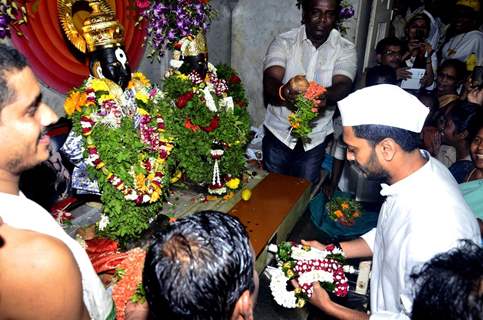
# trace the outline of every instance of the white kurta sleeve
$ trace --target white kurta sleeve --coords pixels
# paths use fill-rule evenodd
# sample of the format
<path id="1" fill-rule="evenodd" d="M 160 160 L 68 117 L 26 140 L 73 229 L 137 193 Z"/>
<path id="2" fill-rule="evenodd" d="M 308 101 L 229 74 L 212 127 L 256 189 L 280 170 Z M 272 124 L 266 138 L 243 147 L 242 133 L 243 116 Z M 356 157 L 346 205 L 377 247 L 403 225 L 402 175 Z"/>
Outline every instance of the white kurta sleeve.
<path id="1" fill-rule="evenodd" d="M 374 228 L 372 229 L 360 237 L 367 243 L 367 244 L 373 253 L 374 251 L 374 247 L 376 231 L 378 229 Z"/>
<path id="2" fill-rule="evenodd" d="M 341 75 L 345 76 L 349 78 L 353 81 L 355 77 L 357 70 L 357 54 L 355 48 L 353 44 L 347 41 L 342 44 L 342 50 L 340 55 L 335 62 L 334 67 L 332 74 L 335 75 Z"/>
<path id="3" fill-rule="evenodd" d="M 286 67 L 287 62 L 288 50 L 286 40 L 278 36 L 273 40 L 268 49 L 266 55 L 264 59 L 263 65 L 264 71 L 268 68 L 273 66 L 277 66 Z"/>

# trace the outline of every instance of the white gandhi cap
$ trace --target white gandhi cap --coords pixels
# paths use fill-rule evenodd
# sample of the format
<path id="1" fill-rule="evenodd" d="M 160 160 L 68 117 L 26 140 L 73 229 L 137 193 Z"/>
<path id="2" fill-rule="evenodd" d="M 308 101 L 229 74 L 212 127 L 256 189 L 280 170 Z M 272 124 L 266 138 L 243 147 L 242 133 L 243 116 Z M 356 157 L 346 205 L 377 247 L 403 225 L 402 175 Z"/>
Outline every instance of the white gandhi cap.
<path id="1" fill-rule="evenodd" d="M 343 126 L 374 125 L 382 125 L 399 128 L 418 133 L 422 130 L 425 120 L 430 110 L 414 96 L 395 85 L 381 84 L 358 90 L 337 103 L 341 114 Z"/>

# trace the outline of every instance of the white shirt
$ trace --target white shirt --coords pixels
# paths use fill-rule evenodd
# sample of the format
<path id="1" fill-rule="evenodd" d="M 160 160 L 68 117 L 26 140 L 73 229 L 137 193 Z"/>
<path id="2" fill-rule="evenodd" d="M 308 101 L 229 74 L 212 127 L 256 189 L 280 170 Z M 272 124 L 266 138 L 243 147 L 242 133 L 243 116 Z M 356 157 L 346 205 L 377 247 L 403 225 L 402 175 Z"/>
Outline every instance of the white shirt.
<path id="1" fill-rule="evenodd" d="M 414 295 L 414 288 L 409 277 L 415 266 L 420 266 L 439 253 L 445 252 L 456 246 L 459 239 L 468 239 L 480 244 L 480 231 L 473 213 L 464 200 L 456 182 L 447 169 L 440 162 L 433 158 L 429 158 L 429 153 L 422 152 L 429 160 L 424 166 L 409 176 L 391 185 L 382 184 L 381 195 L 387 197 L 381 209 L 378 221 L 377 227 L 362 236 L 373 252 L 373 266 L 371 278 L 371 319 L 409 319 Z"/>
<path id="2" fill-rule="evenodd" d="M 264 70 L 272 66 L 280 66 L 285 68 L 283 83 L 287 83 L 291 78 L 297 75 L 305 75 L 308 81 L 314 81 L 323 86 L 328 87 L 332 86 L 332 76 L 337 75 L 343 75 L 353 80 L 357 69 L 357 59 L 354 44 L 343 38 L 337 30 L 332 30 L 326 42 L 316 49 L 306 35 L 304 25 L 275 37 L 268 50 L 264 62 Z M 287 117 L 292 113 L 288 108 L 281 106 L 273 106 L 269 104 L 267 108 L 264 124 L 277 138 L 291 149 L 294 149 L 298 139 L 290 135 L 290 125 Z M 311 142 L 304 144 L 304 150 L 309 150 L 324 142 L 326 136 L 333 132 L 332 117 L 334 113 L 334 109 L 327 108 L 322 116 L 314 122 L 315 126 L 309 136 Z"/>
<path id="3" fill-rule="evenodd" d="M 442 60 L 453 59 L 457 59 L 466 62 L 468 58 L 471 54 L 475 54 L 477 61 L 476 65 L 483 66 L 483 33 L 477 30 L 472 31 L 457 35 L 449 39 L 443 47 L 442 50 Z M 456 51 L 454 54 L 450 55 L 451 49 Z"/>
<path id="4" fill-rule="evenodd" d="M 48 212 L 36 203 L 28 199 L 22 195 L 13 195 L 0 192 L 0 215 L 6 224 L 16 228 L 34 231 L 52 236 L 64 242 L 70 249 L 79 267 L 82 276 L 83 298 L 85 304 L 91 318 L 97 320 L 105 320 L 113 308 L 113 304 L 112 299 L 104 287 L 96 273 L 87 254 L 80 244 L 68 235 Z"/>

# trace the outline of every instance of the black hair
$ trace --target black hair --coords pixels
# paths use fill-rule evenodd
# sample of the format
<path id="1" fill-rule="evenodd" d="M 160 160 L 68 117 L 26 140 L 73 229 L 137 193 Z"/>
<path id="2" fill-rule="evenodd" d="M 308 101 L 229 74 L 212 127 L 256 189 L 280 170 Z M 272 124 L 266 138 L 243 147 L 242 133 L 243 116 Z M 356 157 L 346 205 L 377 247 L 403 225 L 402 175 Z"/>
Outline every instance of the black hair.
<path id="1" fill-rule="evenodd" d="M 399 128 L 389 126 L 381 125 L 359 125 L 353 127 L 354 133 L 356 137 L 362 138 L 366 140 L 373 146 L 380 142 L 386 138 L 390 138 L 394 140 L 404 151 L 409 152 L 414 150 L 420 146 L 421 142 L 420 134 L 418 133 Z"/>
<path id="2" fill-rule="evenodd" d="M 397 77 L 395 69 L 389 66 L 385 65 L 378 65 L 368 69 L 366 75 L 366 87 L 367 87 L 379 84 L 393 84 L 393 85 L 397 84 Z"/>
<path id="3" fill-rule="evenodd" d="M 470 143 L 474 140 L 478 133 L 483 127 L 483 110 L 480 109 L 482 108 L 477 108 L 476 114 L 474 115 L 470 121 L 469 120 L 467 131 L 468 129 L 468 134 L 467 138 Z"/>
<path id="4" fill-rule="evenodd" d="M 477 108 L 475 104 L 469 103 L 465 101 L 460 101 L 451 108 L 446 117 L 449 119 L 451 119 L 454 124 L 457 133 L 461 133 L 468 129 L 471 122 L 477 113 Z M 466 137 L 469 139 L 469 136 Z"/>
<path id="5" fill-rule="evenodd" d="M 431 21 L 428 15 L 422 12 L 422 13 L 417 14 L 410 18 L 406 24 L 406 29 L 409 29 L 410 26 L 414 21 L 419 20 L 424 20 L 426 24 L 427 30 L 426 38 L 429 33 L 431 29 Z"/>
<path id="6" fill-rule="evenodd" d="M 438 254 L 428 262 L 418 271 L 412 273 L 411 278 L 416 286 L 415 298 L 413 302 L 411 319 L 416 320 L 422 319 L 426 320 L 437 319 L 455 320 L 460 319 L 473 320 L 482 319 L 483 311 L 483 298 L 480 288 L 483 278 L 483 248 L 468 240 L 463 240 L 458 247 L 444 253 Z"/>
<path id="7" fill-rule="evenodd" d="M 466 78 L 467 74 L 467 70 L 466 65 L 465 63 L 457 59 L 447 59 L 449 60 L 445 60 L 438 68 L 438 72 L 444 68 L 451 67 L 455 69 L 456 73 L 457 82 L 461 82 L 462 81 Z"/>
<path id="8" fill-rule="evenodd" d="M 296 5 L 298 9 L 306 10 L 308 4 L 314 0 L 297 0 L 297 1 Z M 337 9 L 337 13 L 339 13 L 341 6 L 341 1 L 343 0 L 334 0 L 336 3 Z"/>
<path id="9" fill-rule="evenodd" d="M 8 83 L 7 74 L 13 71 L 20 71 L 27 67 L 27 62 L 25 58 L 19 51 L 12 47 L 5 44 L 0 44 L 0 110 L 7 104 L 15 98 L 15 93 L 8 87 Z"/>
<path id="10" fill-rule="evenodd" d="M 376 54 L 383 54 L 387 47 L 392 46 L 399 46 L 401 49 L 401 53 L 403 53 L 405 46 L 403 41 L 396 37 L 386 37 L 378 42 L 376 46 Z"/>
<path id="11" fill-rule="evenodd" d="M 237 218 L 217 211 L 202 211 L 175 222 L 157 236 L 147 253 L 143 274 L 143 283 L 151 315 L 156 319 L 204 319 L 229 319 L 234 309 L 236 302 L 245 290 L 253 291 L 255 287 L 253 278 L 254 274 L 253 256 L 246 230 Z"/>

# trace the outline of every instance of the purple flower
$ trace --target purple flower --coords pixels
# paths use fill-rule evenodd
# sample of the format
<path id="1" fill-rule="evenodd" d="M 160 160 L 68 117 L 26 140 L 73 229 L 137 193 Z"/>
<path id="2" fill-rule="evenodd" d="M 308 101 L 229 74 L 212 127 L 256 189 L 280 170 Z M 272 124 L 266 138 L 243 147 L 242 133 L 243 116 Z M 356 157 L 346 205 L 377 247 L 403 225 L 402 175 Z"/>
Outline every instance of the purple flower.
<path id="1" fill-rule="evenodd" d="M 167 48 L 174 48 L 175 44 L 183 37 L 196 34 L 202 30 L 206 30 L 209 25 L 213 10 L 209 4 L 209 0 L 200 0 L 196 1 L 192 0 L 160 0 L 155 1 L 151 1 L 151 7 L 142 13 L 148 24 L 148 40 L 158 55 L 162 56 L 164 52 Z"/>
<path id="2" fill-rule="evenodd" d="M 342 19 L 346 19 L 350 18 L 355 15 L 353 14 L 355 13 L 354 9 L 352 5 L 349 5 L 351 6 L 341 8 L 339 15 L 340 18 Z"/>

